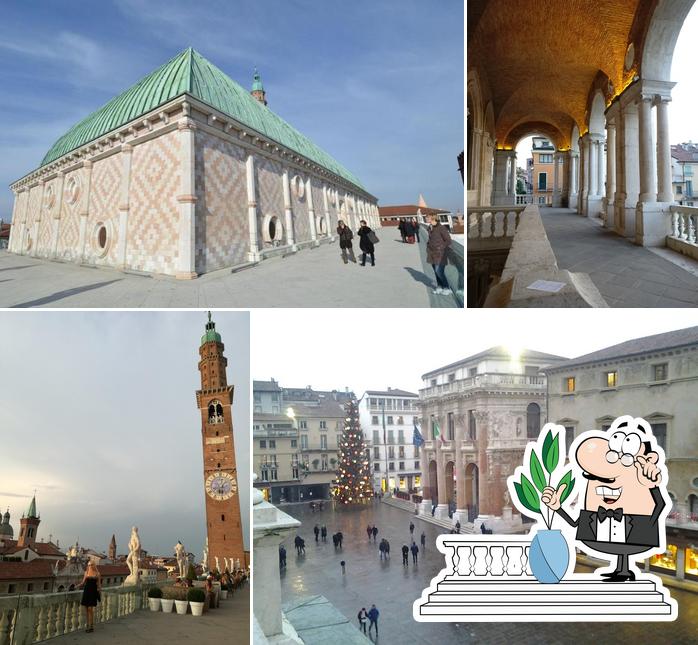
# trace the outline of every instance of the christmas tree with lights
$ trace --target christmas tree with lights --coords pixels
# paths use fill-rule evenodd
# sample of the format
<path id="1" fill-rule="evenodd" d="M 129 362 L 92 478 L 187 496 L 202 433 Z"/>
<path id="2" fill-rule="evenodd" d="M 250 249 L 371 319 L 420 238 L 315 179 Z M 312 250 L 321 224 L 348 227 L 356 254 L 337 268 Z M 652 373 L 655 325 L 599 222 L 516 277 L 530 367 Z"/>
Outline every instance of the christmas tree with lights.
<path id="1" fill-rule="evenodd" d="M 372 493 L 369 464 L 359 420 L 358 403 L 353 399 L 345 405 L 345 417 L 344 428 L 339 447 L 339 460 L 336 479 L 337 484 L 333 492 L 334 498 L 337 502 L 344 505 L 365 503 L 371 500 Z"/>

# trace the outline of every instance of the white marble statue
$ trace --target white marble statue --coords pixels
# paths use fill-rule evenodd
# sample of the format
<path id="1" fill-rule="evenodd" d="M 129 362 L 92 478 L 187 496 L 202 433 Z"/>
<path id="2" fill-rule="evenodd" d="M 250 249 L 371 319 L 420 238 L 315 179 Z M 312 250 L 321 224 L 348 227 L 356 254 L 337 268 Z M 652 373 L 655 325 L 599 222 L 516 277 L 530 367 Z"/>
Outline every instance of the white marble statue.
<path id="1" fill-rule="evenodd" d="M 240 569 L 240 561 L 238 557 L 235 562 L 235 569 L 238 570 Z"/>
<path id="2" fill-rule="evenodd" d="M 252 499 L 253 505 L 259 504 L 265 500 L 261 491 L 253 486 L 252 493 Z M 253 484 L 259 477 L 253 472 Z"/>
<path id="3" fill-rule="evenodd" d="M 202 567 L 204 571 L 204 572 L 208 571 L 208 538 L 207 536 L 206 540 L 202 555 Z"/>
<path id="4" fill-rule="evenodd" d="M 215 556 L 216 571 L 220 573 L 219 557 L 217 556 Z"/>
<path id="5" fill-rule="evenodd" d="M 131 536 L 128 544 L 129 552 L 126 561 L 126 563 L 129 568 L 130 574 L 124 581 L 123 585 L 126 586 L 134 585 L 138 583 L 138 575 L 140 560 L 141 543 L 138 532 L 138 528 L 133 526 Z"/>
<path id="6" fill-rule="evenodd" d="M 179 540 L 177 544 L 174 548 L 174 550 L 179 570 L 179 577 L 183 578 L 186 576 L 188 565 L 188 558 L 186 550 L 183 544 Z"/>

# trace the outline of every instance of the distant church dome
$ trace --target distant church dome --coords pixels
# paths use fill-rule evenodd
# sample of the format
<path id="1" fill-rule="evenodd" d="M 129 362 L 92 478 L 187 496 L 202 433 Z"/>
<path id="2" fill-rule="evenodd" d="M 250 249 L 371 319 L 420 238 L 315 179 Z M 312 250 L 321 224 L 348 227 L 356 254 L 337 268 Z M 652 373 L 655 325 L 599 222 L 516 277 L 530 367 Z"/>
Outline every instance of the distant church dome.
<path id="1" fill-rule="evenodd" d="M 10 515 L 9 510 L 2 516 L 4 518 L 0 524 L 0 536 L 6 537 L 13 538 L 13 529 L 10 523 Z"/>

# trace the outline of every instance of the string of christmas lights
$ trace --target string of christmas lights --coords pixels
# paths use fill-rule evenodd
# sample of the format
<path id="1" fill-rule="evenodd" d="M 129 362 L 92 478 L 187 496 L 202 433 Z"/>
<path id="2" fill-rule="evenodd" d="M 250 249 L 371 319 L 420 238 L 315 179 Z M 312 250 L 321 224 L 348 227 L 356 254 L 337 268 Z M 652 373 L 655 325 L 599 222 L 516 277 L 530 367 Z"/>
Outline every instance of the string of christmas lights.
<path id="1" fill-rule="evenodd" d="M 367 448 L 363 439 L 359 418 L 358 403 L 354 399 L 345 405 L 346 414 L 343 431 L 339 447 L 339 457 L 336 478 L 336 486 L 333 491 L 333 496 L 338 503 L 345 504 L 360 504 L 369 501 L 372 495 L 369 461 L 366 452 Z"/>

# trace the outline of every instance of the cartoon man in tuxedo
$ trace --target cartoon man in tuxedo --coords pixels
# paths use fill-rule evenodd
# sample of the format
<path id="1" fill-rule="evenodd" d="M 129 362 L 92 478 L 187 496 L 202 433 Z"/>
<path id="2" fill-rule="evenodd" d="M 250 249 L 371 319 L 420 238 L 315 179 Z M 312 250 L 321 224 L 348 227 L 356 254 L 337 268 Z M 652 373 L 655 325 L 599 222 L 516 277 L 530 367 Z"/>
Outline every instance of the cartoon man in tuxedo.
<path id="1" fill-rule="evenodd" d="M 561 485 L 557 491 L 551 487 L 545 487 L 541 498 L 543 503 L 576 529 L 576 538 L 589 548 L 600 553 L 618 556 L 615 571 L 601 574 L 607 582 L 623 582 L 636 579 L 629 567 L 629 557 L 659 547 L 664 540 L 664 520 L 660 516 L 666 505 L 661 489 L 663 465 L 663 450 L 654 448 L 651 428 L 646 421 L 626 416 L 618 418 L 607 432 L 592 431 L 577 439 L 574 458 L 587 482 L 584 505 L 577 520 L 573 520 L 561 506 L 560 499 L 566 485 Z"/>

